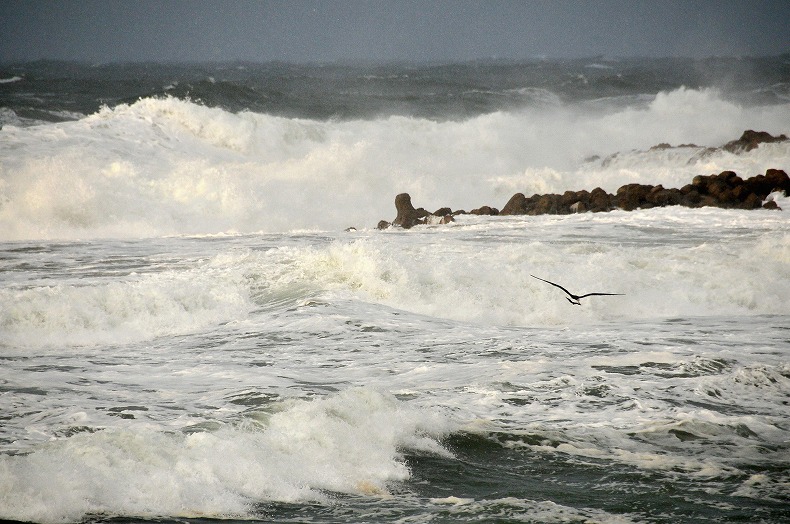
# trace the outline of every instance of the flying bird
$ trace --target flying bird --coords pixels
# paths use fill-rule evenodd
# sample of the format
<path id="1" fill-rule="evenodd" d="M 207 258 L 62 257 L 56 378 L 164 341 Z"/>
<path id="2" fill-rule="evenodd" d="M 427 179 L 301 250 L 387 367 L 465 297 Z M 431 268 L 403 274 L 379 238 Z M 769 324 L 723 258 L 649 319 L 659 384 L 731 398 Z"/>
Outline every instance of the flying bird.
<path id="1" fill-rule="evenodd" d="M 616 295 L 621 296 L 624 294 L 614 293 L 607 293 L 599 292 L 589 293 L 582 295 L 575 295 L 571 293 L 566 289 L 558 284 L 549 281 L 535 276 L 530 274 L 532 277 L 552 285 L 560 289 L 565 292 L 569 296 L 565 298 L 572 304 L 575 305 L 580 305 L 580 299 L 590 296 L 614 296 Z"/>

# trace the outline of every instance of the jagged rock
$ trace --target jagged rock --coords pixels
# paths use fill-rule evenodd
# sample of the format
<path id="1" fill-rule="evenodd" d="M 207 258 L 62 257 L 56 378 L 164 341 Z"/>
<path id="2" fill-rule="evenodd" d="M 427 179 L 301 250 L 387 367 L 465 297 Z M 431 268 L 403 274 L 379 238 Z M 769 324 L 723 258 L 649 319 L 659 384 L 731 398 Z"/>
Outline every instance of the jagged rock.
<path id="1" fill-rule="evenodd" d="M 408 229 L 418 224 L 422 224 L 425 222 L 421 219 L 426 215 L 422 212 L 425 210 L 420 211 L 414 208 L 411 202 L 411 196 L 407 193 L 401 193 L 396 196 L 395 203 L 397 214 L 396 218 L 392 223 L 393 226 L 397 226 Z"/>
<path id="2" fill-rule="evenodd" d="M 466 213 L 463 211 L 454 212 L 448 207 L 441 208 L 434 213 L 430 213 L 423 208 L 417 208 L 416 210 L 412 204 L 410 195 L 407 193 L 401 193 L 396 196 L 395 203 L 397 214 L 396 218 L 391 223 L 384 220 L 380 220 L 376 228 L 380 230 L 395 226 L 408 229 L 417 225 L 428 224 L 445 224 L 456 221 L 452 215 Z"/>
<path id="3" fill-rule="evenodd" d="M 747 152 L 758 147 L 761 143 L 768 143 L 779 142 L 788 140 L 787 136 L 783 134 L 775 137 L 769 133 L 764 131 L 760 131 L 746 130 L 738 140 L 734 140 L 722 146 L 722 149 L 734 153 Z"/>
<path id="4" fill-rule="evenodd" d="M 598 212 L 609 211 L 615 207 L 626 210 L 677 205 L 696 208 L 706 206 L 743 209 L 781 209 L 772 199 L 763 204 L 769 194 L 780 190 L 790 195 L 790 178 L 785 171 L 778 169 L 768 169 L 765 175 L 758 175 L 744 180 L 733 171 L 724 171 L 718 174 L 697 176 L 688 184 L 679 189 L 634 183 L 621 186 L 615 196 L 598 187 L 590 191 L 567 191 L 561 195 L 556 194 L 534 195 L 528 198 L 522 193 L 514 194 L 501 211 L 489 206 L 483 206 L 469 212 L 478 215 L 527 215 L 579 213 L 589 211 Z M 377 229 L 385 229 L 391 225 L 409 228 L 419 224 L 444 224 L 454 221 L 454 216 L 467 213 L 463 210 L 453 211 L 448 207 L 441 208 L 432 214 L 422 208 L 414 209 L 409 194 L 403 193 L 396 196 L 395 203 L 398 217 L 391 224 L 383 220 L 378 223 Z"/>
<path id="5" fill-rule="evenodd" d="M 650 147 L 649 151 L 653 151 L 660 150 L 672 149 L 673 145 L 672 147 L 669 143 L 661 143 Z"/>

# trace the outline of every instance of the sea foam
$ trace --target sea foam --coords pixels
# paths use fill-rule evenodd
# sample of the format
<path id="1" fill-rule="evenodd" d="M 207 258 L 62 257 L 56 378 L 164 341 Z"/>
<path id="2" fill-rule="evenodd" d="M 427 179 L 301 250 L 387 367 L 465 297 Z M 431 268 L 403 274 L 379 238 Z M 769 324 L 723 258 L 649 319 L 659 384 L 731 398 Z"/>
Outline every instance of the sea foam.
<path id="1" fill-rule="evenodd" d="M 163 515 L 187 517 L 244 518 L 255 513 L 256 505 L 271 501 L 290 502 L 327 501 L 327 493 L 386 495 L 388 483 L 410 477 L 399 450 L 403 449 L 450 456 L 436 441 L 453 427 L 443 415 L 411 408 L 385 393 L 357 387 L 323 399 L 288 401 L 265 412 L 253 413 L 246 423 L 222 428 L 214 432 L 168 433 L 154 430 L 147 424 L 128 425 L 125 429 L 108 429 L 43 443 L 22 456 L 0 455 L 0 518 L 49 523 L 77 521 L 88 515 L 155 517 Z"/>
<path id="2" fill-rule="evenodd" d="M 699 147 L 647 152 L 648 147 L 664 142 L 714 147 L 738 136 L 747 127 L 781 134 L 790 120 L 790 105 L 746 108 L 726 100 L 715 90 L 680 89 L 657 94 L 651 101 L 619 108 L 592 103 L 542 106 L 481 115 L 456 122 L 398 116 L 369 120 L 317 121 L 245 112 L 233 113 L 174 98 L 149 98 L 106 109 L 77 121 L 21 128 L 7 125 L 0 132 L 0 229 L 3 240 L 132 237 L 192 234 L 370 227 L 394 214 L 393 199 L 398 192 L 410 192 L 415 203 L 431 210 L 444 206 L 468 210 L 485 204 L 500 208 L 514 192 L 561 192 L 600 186 L 611 192 L 623 183 L 638 182 L 677 187 L 688 183 L 693 176 L 731 169 L 747 177 L 789 164 L 790 145 L 769 144 L 739 156 L 720 151 L 699 157 Z M 592 154 L 609 161 L 585 163 Z"/>

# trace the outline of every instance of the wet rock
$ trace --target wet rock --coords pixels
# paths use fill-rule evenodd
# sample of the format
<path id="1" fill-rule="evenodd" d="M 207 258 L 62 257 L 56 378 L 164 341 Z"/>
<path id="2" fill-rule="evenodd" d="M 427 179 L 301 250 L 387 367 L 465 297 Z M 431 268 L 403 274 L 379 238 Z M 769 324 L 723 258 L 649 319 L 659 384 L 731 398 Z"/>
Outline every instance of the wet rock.
<path id="1" fill-rule="evenodd" d="M 397 215 L 391 225 L 408 229 L 416 225 L 425 223 L 422 219 L 425 215 L 424 210 L 420 211 L 414 208 L 412 204 L 410 195 L 407 193 L 401 193 L 396 196 L 395 203 Z"/>
<path id="2" fill-rule="evenodd" d="M 548 194 L 544 195 L 535 195 L 532 199 L 534 203 L 529 209 L 527 214 L 530 215 L 555 214 L 559 214 L 560 202 L 560 196 L 555 194 Z"/>
<path id="3" fill-rule="evenodd" d="M 596 212 L 606 212 L 618 207 L 624 210 L 630 210 L 679 205 L 693 208 L 705 206 L 742 209 L 781 209 L 773 200 L 763 203 L 769 194 L 778 191 L 790 194 L 790 178 L 785 171 L 778 169 L 768 169 L 765 174 L 743 179 L 731 170 L 716 174 L 695 176 L 691 183 L 679 189 L 635 183 L 622 185 L 613 196 L 598 186 L 591 191 L 567 191 L 562 194 L 536 194 L 528 198 L 522 193 L 515 193 L 501 210 L 486 205 L 469 212 L 476 215 L 528 215 L 580 213 L 589 211 Z M 462 210 L 453 211 L 448 207 L 439 208 L 435 213 L 429 213 L 424 208 L 414 209 L 409 194 L 403 193 L 396 196 L 395 203 L 398 217 L 391 223 L 381 220 L 376 228 L 385 229 L 393 225 L 407 229 L 420 224 L 445 224 L 454 221 L 453 217 L 467 212 Z"/>
<path id="4" fill-rule="evenodd" d="M 790 178 L 785 171 L 777 169 L 768 169 L 765 176 L 766 180 L 769 184 L 766 184 L 773 186 L 770 192 L 779 191 L 783 191 L 787 194 L 790 194 Z"/>
<path id="5" fill-rule="evenodd" d="M 616 193 L 616 202 L 618 207 L 627 211 L 631 211 L 641 207 L 653 207 L 652 204 L 648 205 L 648 196 L 652 190 L 653 186 L 635 183 L 632 183 L 619 187 Z"/>
<path id="6" fill-rule="evenodd" d="M 589 200 L 590 195 L 588 191 L 584 190 L 579 191 L 566 191 L 560 198 L 559 214 L 574 213 L 574 211 L 570 208 L 577 203 L 581 203 L 586 211 L 586 204 Z"/>
<path id="7" fill-rule="evenodd" d="M 571 213 L 582 213 L 587 211 L 588 209 L 587 204 L 581 201 L 576 202 L 570 206 Z"/>
<path id="8" fill-rule="evenodd" d="M 660 150 L 672 149 L 673 145 L 672 147 L 669 143 L 661 143 L 650 147 L 649 151 L 653 151 Z"/>
<path id="9" fill-rule="evenodd" d="M 589 205 L 589 209 L 594 212 L 601 212 L 610 211 L 612 208 L 612 196 L 605 191 L 601 187 L 597 187 L 590 192 Z"/>
<path id="10" fill-rule="evenodd" d="M 515 193 L 505 205 L 500 212 L 501 215 L 523 215 L 527 214 L 528 208 L 528 202 L 526 196 L 522 193 Z"/>
<path id="11" fill-rule="evenodd" d="M 788 137 L 783 134 L 777 136 L 773 136 L 769 133 L 764 131 L 760 131 L 746 130 L 739 139 L 729 142 L 721 148 L 725 150 L 734 153 L 748 152 L 756 148 L 763 143 L 770 143 L 787 141 Z"/>
<path id="12" fill-rule="evenodd" d="M 433 214 L 426 217 L 426 224 L 431 225 L 442 225 L 450 223 L 455 221 L 454 217 L 449 213 L 442 216 L 441 215 Z"/>
<path id="13" fill-rule="evenodd" d="M 401 193 L 396 196 L 395 200 L 395 204 L 397 215 L 392 223 L 384 220 L 379 221 L 376 228 L 380 230 L 394 226 L 409 229 L 417 225 L 432 224 L 447 224 L 455 221 L 454 214 L 464 214 L 466 211 L 458 211 L 454 212 L 448 207 L 441 208 L 434 213 L 430 213 L 423 208 L 414 208 L 409 193 Z"/>
<path id="14" fill-rule="evenodd" d="M 753 193 L 750 193 L 741 203 L 738 207 L 742 209 L 759 209 L 762 205 L 762 199 Z"/>
<path id="15" fill-rule="evenodd" d="M 479 215 L 489 215 L 494 216 L 499 215 L 499 210 L 487 205 L 481 207 L 470 211 L 470 214 Z"/>

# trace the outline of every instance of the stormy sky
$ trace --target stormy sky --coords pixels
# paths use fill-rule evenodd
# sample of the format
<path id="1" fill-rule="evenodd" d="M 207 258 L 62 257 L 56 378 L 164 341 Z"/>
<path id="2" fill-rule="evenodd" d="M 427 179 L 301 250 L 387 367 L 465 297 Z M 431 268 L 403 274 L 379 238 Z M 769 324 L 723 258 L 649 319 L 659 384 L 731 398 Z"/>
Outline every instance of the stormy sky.
<path id="1" fill-rule="evenodd" d="M 590 57 L 627 57 L 775 55 L 790 52 L 788 33 L 790 1 L 708 0 L 525 0 L 521 1 L 421 0 L 335 0 L 315 1 L 293 0 L 73 0 L 59 1 L 27 0 L 0 0 L 0 62 L 46 59 L 59 59 L 98 62 L 153 61 L 281 61 L 300 62 L 371 61 L 460 61 L 491 58 L 518 59 Z"/>

